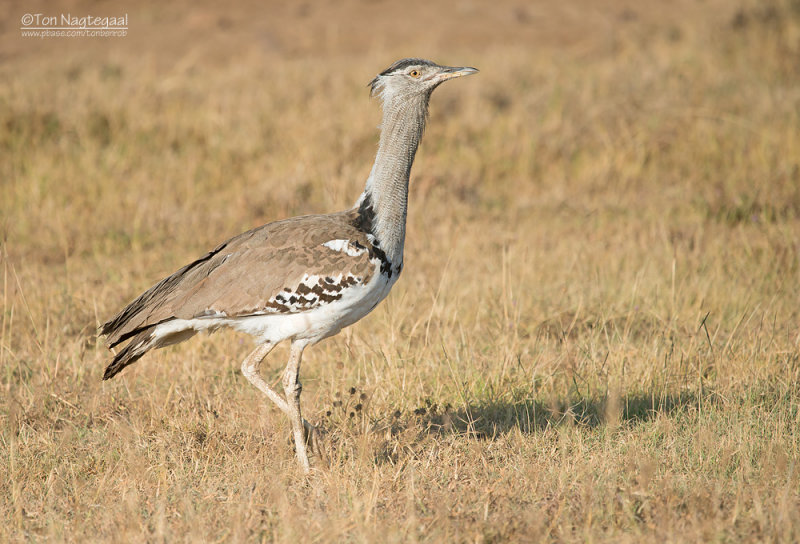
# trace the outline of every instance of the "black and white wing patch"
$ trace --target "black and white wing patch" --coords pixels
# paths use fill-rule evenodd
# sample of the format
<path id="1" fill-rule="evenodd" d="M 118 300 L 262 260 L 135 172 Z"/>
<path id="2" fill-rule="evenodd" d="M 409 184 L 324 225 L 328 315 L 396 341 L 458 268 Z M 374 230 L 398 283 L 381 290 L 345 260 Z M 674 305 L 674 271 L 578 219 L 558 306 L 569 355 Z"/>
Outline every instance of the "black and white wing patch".
<path id="1" fill-rule="evenodd" d="M 321 305 L 333 302 L 342 298 L 344 292 L 347 288 L 363 283 L 363 278 L 354 275 L 320 276 L 306 274 L 295 288 L 285 288 L 273 297 L 265 304 L 264 313 L 297 313 L 311 310 Z"/>
<path id="2" fill-rule="evenodd" d="M 291 287 L 285 287 L 269 299 L 264 306 L 263 313 L 294 313 L 305 312 L 341 299 L 349 288 L 368 283 L 374 274 L 375 266 L 369 257 L 367 247 L 358 241 L 343 239 L 334 239 L 324 243 L 318 248 L 320 261 L 325 260 L 329 266 L 321 266 L 321 270 L 329 273 L 311 274 L 305 273 L 297 284 Z M 341 272 L 334 274 L 329 271 L 333 269 Z"/>

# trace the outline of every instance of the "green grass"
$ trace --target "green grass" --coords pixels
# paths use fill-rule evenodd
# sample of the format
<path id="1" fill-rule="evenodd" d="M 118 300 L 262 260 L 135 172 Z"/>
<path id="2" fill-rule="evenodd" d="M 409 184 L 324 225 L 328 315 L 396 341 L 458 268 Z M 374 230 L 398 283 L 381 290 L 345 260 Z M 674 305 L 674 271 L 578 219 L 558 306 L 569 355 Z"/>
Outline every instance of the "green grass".
<path id="1" fill-rule="evenodd" d="M 10 54 L 0 65 L 0 453 L 0 540 L 475 542 L 534 541 L 604 542 L 793 541 L 800 539 L 800 435 L 800 77 L 800 7 L 796 1 L 732 2 L 672 3 L 579 2 L 559 6 L 465 5 L 455 13 L 420 3 L 411 18 L 390 4 L 264 8 L 262 13 L 202 6 L 178 12 L 153 5 L 129 10 L 132 30 L 127 38 L 35 40 L 19 38 L 12 23 L 0 37 Z M 444 86 L 433 95 L 429 126 L 413 171 L 404 274 L 388 299 L 365 320 L 306 352 L 302 369 L 304 414 L 322 428 L 327 460 L 306 480 L 295 465 L 287 421 L 238 372 L 252 340 L 225 331 L 150 354 L 110 383 L 100 381 L 109 356 L 95 328 L 145 288 L 229 236 L 280 217 L 337 210 L 353 204 L 369 171 L 377 142 L 378 104 L 367 99 L 366 81 L 396 58 L 410 54 L 481 68 L 480 75 Z M 277 382 L 288 355 L 282 346 L 262 365 L 266 380 Z"/>

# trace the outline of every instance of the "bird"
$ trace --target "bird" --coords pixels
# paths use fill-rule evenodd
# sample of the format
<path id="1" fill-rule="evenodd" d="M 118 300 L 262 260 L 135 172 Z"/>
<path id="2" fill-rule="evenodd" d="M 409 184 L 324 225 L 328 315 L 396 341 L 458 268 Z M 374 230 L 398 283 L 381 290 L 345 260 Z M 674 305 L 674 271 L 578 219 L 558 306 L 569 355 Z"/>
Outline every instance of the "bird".
<path id="1" fill-rule="evenodd" d="M 233 237 L 149 288 L 99 328 L 110 349 L 127 341 L 106 368 L 102 379 L 109 380 L 149 351 L 182 342 L 201 332 L 212 332 L 224 326 L 256 337 L 256 347 L 242 362 L 241 373 L 289 418 L 297 460 L 304 473 L 310 472 L 307 443 L 315 428 L 302 417 L 300 402 L 302 386 L 298 375 L 304 350 L 363 318 L 387 296 L 403 268 L 410 172 L 427 120 L 430 95 L 442 82 L 479 72 L 473 67 L 444 66 L 421 58 L 404 58 L 393 63 L 368 83 L 370 96 L 381 98 L 382 114 L 378 149 L 363 191 L 352 208 L 336 213 L 300 216 L 271 222 Z M 289 358 L 283 374 L 283 396 L 259 375 L 259 366 L 278 343 L 290 341 Z"/>

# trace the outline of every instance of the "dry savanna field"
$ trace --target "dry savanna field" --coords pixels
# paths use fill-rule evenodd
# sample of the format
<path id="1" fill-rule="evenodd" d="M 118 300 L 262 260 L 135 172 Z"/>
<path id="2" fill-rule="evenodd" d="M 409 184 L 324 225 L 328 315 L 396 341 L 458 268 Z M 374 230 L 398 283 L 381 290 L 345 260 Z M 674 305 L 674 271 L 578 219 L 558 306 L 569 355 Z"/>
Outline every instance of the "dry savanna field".
<path id="1" fill-rule="evenodd" d="M 800 6 L 799 0 L 519 1 L 283 3 L 91 2 L 7 2 L 0 34 L 0 541 L 303 542 L 712 542 L 800 540 Z M 147 287 L 236 233 L 276 219 L 345 209 L 361 192 L 378 143 L 379 103 L 368 98 L 367 81 L 393 61 L 407 55 L 480 68 L 480 74 L 444 85 L 432 95 L 430 121 L 412 173 L 405 269 L 389 298 L 364 320 L 305 352 L 302 371 L 304 414 L 322 429 L 324 449 L 306 478 L 296 465 L 287 420 L 238 370 L 253 340 L 225 330 L 151 353 L 110 382 L 100 380 L 111 355 L 96 328 Z M 23 39 L 18 26 L 24 13 L 129 15 L 127 37 Z M 278 384 L 289 352 L 282 346 L 261 366 L 266 381 Z"/>

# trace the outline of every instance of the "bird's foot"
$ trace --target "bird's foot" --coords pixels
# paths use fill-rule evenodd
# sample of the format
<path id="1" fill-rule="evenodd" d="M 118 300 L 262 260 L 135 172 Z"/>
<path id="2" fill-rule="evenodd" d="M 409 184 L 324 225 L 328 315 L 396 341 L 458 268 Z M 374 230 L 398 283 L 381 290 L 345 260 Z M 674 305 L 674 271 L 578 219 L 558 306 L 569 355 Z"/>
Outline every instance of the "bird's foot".
<path id="1" fill-rule="evenodd" d="M 305 421 L 304 420 L 305 439 L 310 451 L 315 457 L 318 462 L 320 462 L 326 466 L 328 465 L 326 453 L 322 446 L 323 443 L 321 431 L 317 427 L 312 425 Z"/>
<path id="2" fill-rule="evenodd" d="M 307 421 L 303 420 L 305 442 L 308 449 L 308 453 L 313 454 L 317 461 L 321 462 L 327 467 L 327 456 L 322 446 L 323 442 L 322 438 L 322 434 L 318 427 L 311 424 Z M 287 443 L 296 451 L 293 435 L 290 433 L 287 439 Z"/>

